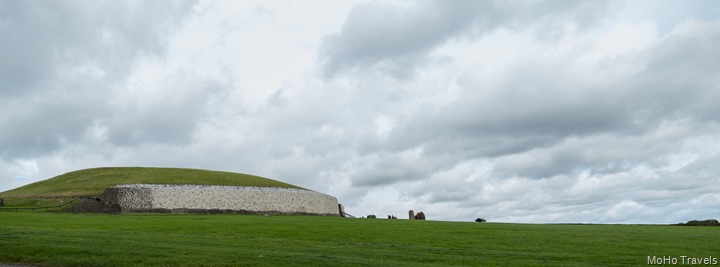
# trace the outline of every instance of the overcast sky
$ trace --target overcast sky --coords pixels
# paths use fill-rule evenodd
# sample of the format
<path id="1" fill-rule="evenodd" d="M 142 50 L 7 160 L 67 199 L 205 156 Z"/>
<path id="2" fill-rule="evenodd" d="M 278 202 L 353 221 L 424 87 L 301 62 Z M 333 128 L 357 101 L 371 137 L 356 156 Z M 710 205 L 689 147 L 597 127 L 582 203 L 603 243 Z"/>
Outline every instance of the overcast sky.
<path id="1" fill-rule="evenodd" d="M 325 1 L 0 1 L 0 192 L 78 169 L 106 166 L 152 166 L 197 168 L 248 173 L 272 178 L 336 196 L 350 214 L 406 217 L 409 209 L 425 211 L 429 219 L 471 221 L 478 217 L 504 222 L 676 223 L 693 219 L 720 218 L 720 6 L 720 1 Z"/>

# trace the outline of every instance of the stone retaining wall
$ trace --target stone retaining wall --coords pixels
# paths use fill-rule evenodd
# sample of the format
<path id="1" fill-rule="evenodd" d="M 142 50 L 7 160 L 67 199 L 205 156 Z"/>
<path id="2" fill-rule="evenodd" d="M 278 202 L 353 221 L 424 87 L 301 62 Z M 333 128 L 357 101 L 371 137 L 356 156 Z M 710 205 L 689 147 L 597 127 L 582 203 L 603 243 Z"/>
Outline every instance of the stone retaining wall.
<path id="1" fill-rule="evenodd" d="M 337 199 L 332 196 L 308 190 L 298 189 L 259 187 L 216 186 L 194 185 L 166 185 L 134 184 L 132 185 L 119 185 L 105 190 L 105 210 L 109 212 L 143 212 L 162 211 L 169 212 L 175 210 L 198 212 L 208 211 L 213 212 L 223 211 L 247 213 L 271 213 L 290 214 L 339 215 Z"/>

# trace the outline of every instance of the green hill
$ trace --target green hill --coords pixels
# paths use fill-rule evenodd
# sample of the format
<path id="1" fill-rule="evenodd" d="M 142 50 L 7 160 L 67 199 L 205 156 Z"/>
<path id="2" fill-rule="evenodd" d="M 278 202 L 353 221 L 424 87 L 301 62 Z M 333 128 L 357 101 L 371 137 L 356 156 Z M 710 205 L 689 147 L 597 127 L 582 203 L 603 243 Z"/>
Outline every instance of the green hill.
<path id="1" fill-rule="evenodd" d="M 297 186 L 266 178 L 245 174 L 226 172 L 194 169 L 172 168 L 126 167 L 106 167 L 80 170 L 67 173 L 45 180 L 0 193 L 0 198 L 66 198 L 80 196 L 98 196 L 103 194 L 105 188 L 121 184 L 183 184 L 206 185 L 247 186 L 266 187 L 301 188 Z"/>

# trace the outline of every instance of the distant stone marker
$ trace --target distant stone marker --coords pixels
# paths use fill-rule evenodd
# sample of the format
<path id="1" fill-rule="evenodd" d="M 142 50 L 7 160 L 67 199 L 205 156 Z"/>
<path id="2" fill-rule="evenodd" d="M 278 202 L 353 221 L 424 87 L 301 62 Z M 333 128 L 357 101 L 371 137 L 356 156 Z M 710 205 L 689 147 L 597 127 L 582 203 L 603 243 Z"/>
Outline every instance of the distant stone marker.
<path id="1" fill-rule="evenodd" d="M 414 211 L 413 210 L 409 210 L 409 219 L 411 220 L 415 219 Z"/>
<path id="2" fill-rule="evenodd" d="M 482 223 L 486 222 L 486 220 L 482 218 L 478 218 L 474 221 L 477 222 L 484 222 Z"/>
<path id="3" fill-rule="evenodd" d="M 368 214 L 367 218 L 372 219 L 376 219 L 376 215 L 371 215 L 373 214 L 369 215 Z"/>
<path id="4" fill-rule="evenodd" d="M 425 220 L 426 218 L 424 212 L 421 211 L 419 212 L 415 215 L 415 219 L 418 220 Z"/>

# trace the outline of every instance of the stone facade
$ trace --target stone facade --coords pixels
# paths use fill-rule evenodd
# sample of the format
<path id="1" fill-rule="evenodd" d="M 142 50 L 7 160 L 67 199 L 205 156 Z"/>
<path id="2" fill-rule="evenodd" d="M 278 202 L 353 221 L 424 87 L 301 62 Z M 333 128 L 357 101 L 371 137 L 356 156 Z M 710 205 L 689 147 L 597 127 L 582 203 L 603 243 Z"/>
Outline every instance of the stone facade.
<path id="1" fill-rule="evenodd" d="M 339 216 L 337 199 L 332 196 L 308 190 L 298 189 L 259 187 L 217 186 L 195 185 L 167 185 L 134 184 L 130 185 L 119 185 L 105 190 L 105 210 L 109 212 L 169 212 L 175 210 L 181 210 L 191 212 L 218 212 L 225 211 L 247 213 L 309 214 Z"/>

